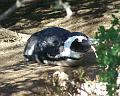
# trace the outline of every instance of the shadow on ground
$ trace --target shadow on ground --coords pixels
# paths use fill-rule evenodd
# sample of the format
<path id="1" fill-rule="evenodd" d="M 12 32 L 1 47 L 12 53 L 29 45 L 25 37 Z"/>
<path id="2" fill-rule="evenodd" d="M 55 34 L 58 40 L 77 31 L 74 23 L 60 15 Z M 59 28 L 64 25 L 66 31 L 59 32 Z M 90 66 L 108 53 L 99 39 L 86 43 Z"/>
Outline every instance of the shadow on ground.
<path id="1" fill-rule="evenodd" d="M 98 72 L 99 71 L 95 64 L 96 64 L 96 60 L 94 54 L 92 53 L 88 53 L 86 54 L 84 59 L 80 62 L 80 66 L 74 67 L 49 66 L 46 66 L 34 63 L 34 64 L 28 63 L 30 64 L 26 64 L 23 62 L 19 62 L 19 61 L 23 60 L 22 54 L 24 45 L 16 46 L 16 45 L 22 44 L 17 42 L 17 44 L 15 42 L 15 47 L 11 42 L 12 47 L 6 46 L 1 49 L 0 50 L 2 53 L 0 60 L 2 61 L 1 65 L 4 64 L 7 60 L 10 64 L 6 64 L 1 67 L 0 68 L 0 96 L 50 96 L 54 96 L 53 94 L 57 93 L 57 88 L 52 84 L 52 80 L 51 78 L 53 73 L 58 70 L 59 71 L 63 71 L 68 74 L 73 79 L 72 75 L 75 70 L 79 73 L 78 77 L 81 77 L 81 75 L 86 78 L 90 80 L 94 80 L 95 79 Z M 100 22 L 108 22 L 105 24 L 109 25 L 108 20 L 107 21 L 105 17 L 101 19 L 106 12 L 111 13 L 116 12 L 119 8 L 119 0 L 74 0 L 74 2 L 71 1 L 72 10 L 75 12 L 74 16 L 69 20 L 63 20 L 64 15 L 65 17 L 65 12 L 60 10 L 56 11 L 50 9 L 50 7 L 40 5 L 40 4 L 32 6 L 28 6 L 28 8 L 24 8 L 20 9 L 7 20 L 3 21 L 2 27 L 5 27 L 11 30 L 18 32 L 25 33 L 29 34 L 32 28 L 36 28 L 38 29 L 36 30 L 40 30 L 40 28 L 47 27 L 55 25 L 56 26 L 60 26 L 64 27 L 73 31 L 81 31 L 86 32 L 91 35 L 90 31 L 91 32 L 95 31 Z M 36 31 L 35 29 L 31 31 L 33 32 L 37 32 Z M 23 94 L 24 95 L 19 95 L 19 94 Z M 17 61 L 18 63 L 14 63 Z M 108 17 L 108 15 L 105 16 Z M 28 30 L 28 32 L 25 31 Z M 9 43 L 6 44 L 9 45 Z M 0 10 L 2 9 L 1 7 Z M 63 95 L 66 96 L 68 95 Z"/>
<path id="2" fill-rule="evenodd" d="M 53 2 L 52 3 L 48 2 L 49 3 L 43 2 L 38 2 L 36 5 L 36 3 L 26 7 L 24 7 L 20 9 L 6 20 L 1 23 L 2 27 L 4 27 L 8 28 L 8 27 L 12 30 L 19 30 L 28 29 L 32 27 L 33 28 L 38 27 L 41 23 L 41 21 L 50 19 L 54 18 L 58 19 L 59 18 L 64 18 L 66 14 L 64 10 L 54 10 L 56 9 L 49 7 L 51 6 Z M 103 16 L 106 11 L 115 12 L 119 9 L 119 0 L 113 1 L 115 0 L 73 0 L 69 1 L 70 4 L 74 13 L 74 17 L 82 17 L 86 22 L 95 18 L 103 17 Z M 18 22 L 22 23 L 18 25 L 17 24 Z M 0 13 L 1 11 L 2 13 L 2 9 L 5 10 L 4 8 L 1 9 Z M 2 6 L 0 7 L 5 7 L 6 6 Z"/>
<path id="3" fill-rule="evenodd" d="M 0 95 L 3 96 L 25 96 L 20 94 L 27 94 L 27 96 L 34 96 L 32 95 L 39 96 L 55 96 L 52 94 L 59 93 L 56 87 L 57 86 L 53 86 L 52 77 L 53 73 L 57 71 L 59 71 L 64 72 L 68 74 L 70 78 L 74 78 L 73 76 L 73 72 L 77 72 L 79 75 L 77 78 L 79 78 L 79 76 L 84 73 L 84 77 L 87 78 L 89 78 L 89 80 L 93 80 L 97 77 L 95 77 L 98 73 L 98 69 L 95 64 L 96 64 L 96 60 L 94 54 L 95 53 L 90 52 L 88 53 L 87 53 L 82 61 L 81 61 L 79 66 L 71 67 L 53 66 L 45 66 L 41 64 L 33 63 L 26 63 L 22 61 L 17 64 L 8 66 L 1 67 L 0 70 Z"/>

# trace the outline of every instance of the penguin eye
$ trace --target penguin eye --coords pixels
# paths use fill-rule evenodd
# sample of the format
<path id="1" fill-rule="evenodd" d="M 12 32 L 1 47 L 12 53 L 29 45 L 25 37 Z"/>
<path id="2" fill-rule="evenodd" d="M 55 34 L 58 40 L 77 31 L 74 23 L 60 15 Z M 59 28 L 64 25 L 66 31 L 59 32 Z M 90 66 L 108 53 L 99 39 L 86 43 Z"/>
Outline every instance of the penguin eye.
<path id="1" fill-rule="evenodd" d="M 77 39 L 74 40 L 78 42 L 79 42 L 79 41 L 78 37 Z"/>
<path id="2" fill-rule="evenodd" d="M 84 39 L 82 41 L 83 43 L 88 41 Z"/>

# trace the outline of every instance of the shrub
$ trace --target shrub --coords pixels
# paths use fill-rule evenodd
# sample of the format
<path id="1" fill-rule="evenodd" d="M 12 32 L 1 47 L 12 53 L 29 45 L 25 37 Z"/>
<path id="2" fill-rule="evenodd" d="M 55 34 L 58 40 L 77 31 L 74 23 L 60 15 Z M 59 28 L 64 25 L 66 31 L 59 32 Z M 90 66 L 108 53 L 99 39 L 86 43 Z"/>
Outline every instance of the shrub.
<path id="1" fill-rule="evenodd" d="M 100 74 L 100 80 L 103 82 L 107 82 L 107 87 L 108 95 L 110 96 L 114 96 L 117 88 L 116 82 L 118 74 L 117 69 L 120 64 L 120 22 L 118 18 L 114 15 L 112 15 L 113 19 L 112 21 L 111 19 L 111 26 L 108 28 L 103 27 L 105 26 L 100 26 L 98 29 L 98 31 L 96 35 L 97 36 L 95 36 L 98 41 L 96 49 L 96 52 L 98 56 L 97 61 L 98 61 L 98 65 L 99 65 L 101 69 L 102 67 L 102 72 Z"/>

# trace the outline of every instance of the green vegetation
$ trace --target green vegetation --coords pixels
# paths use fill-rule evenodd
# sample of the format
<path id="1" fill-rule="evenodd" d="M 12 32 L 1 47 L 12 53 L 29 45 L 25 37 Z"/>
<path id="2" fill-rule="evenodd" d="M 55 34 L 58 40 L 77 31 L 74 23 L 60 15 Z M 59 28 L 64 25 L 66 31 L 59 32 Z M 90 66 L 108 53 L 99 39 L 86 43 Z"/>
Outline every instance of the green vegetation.
<path id="1" fill-rule="evenodd" d="M 100 26 L 98 30 L 98 33 L 96 35 L 96 39 L 98 39 L 97 50 L 96 48 L 97 52 L 98 58 L 97 60 L 99 65 L 102 69 L 102 72 L 100 74 L 100 80 L 103 82 L 107 82 L 107 87 L 108 95 L 110 96 L 114 96 L 117 88 L 116 81 L 118 75 L 117 70 L 117 69 L 120 64 L 120 22 L 118 18 L 114 15 L 112 15 L 113 19 L 111 22 L 111 26 L 107 29 L 103 26 Z"/>

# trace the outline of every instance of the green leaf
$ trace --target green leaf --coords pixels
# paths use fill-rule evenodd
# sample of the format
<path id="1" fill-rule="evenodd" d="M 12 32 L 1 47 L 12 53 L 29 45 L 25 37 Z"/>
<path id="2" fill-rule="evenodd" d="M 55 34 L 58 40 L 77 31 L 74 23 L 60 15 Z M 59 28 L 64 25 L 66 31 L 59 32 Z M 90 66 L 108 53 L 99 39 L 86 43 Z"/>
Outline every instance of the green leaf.
<path id="1" fill-rule="evenodd" d="M 111 24 L 113 25 L 109 28 L 107 29 L 106 30 L 104 26 L 100 26 L 98 29 L 98 33 L 96 34 L 96 38 L 99 40 L 96 48 L 96 52 L 98 56 L 97 61 L 98 61 L 98 65 L 102 68 L 103 71 L 100 74 L 100 80 L 104 81 L 102 82 L 107 82 L 108 84 L 107 89 L 109 96 L 114 96 L 113 94 L 115 93 L 116 89 L 116 80 L 117 76 L 116 72 L 117 74 L 116 68 L 119 66 L 120 62 L 120 56 L 118 54 L 120 51 L 120 26 L 119 19 L 114 15 L 112 15 L 113 19 L 112 21 L 111 19 Z"/>
<path id="2" fill-rule="evenodd" d="M 116 16 L 112 14 L 113 20 L 112 19 L 111 24 L 113 24 L 114 27 L 116 25 L 119 24 L 119 20 Z"/>

